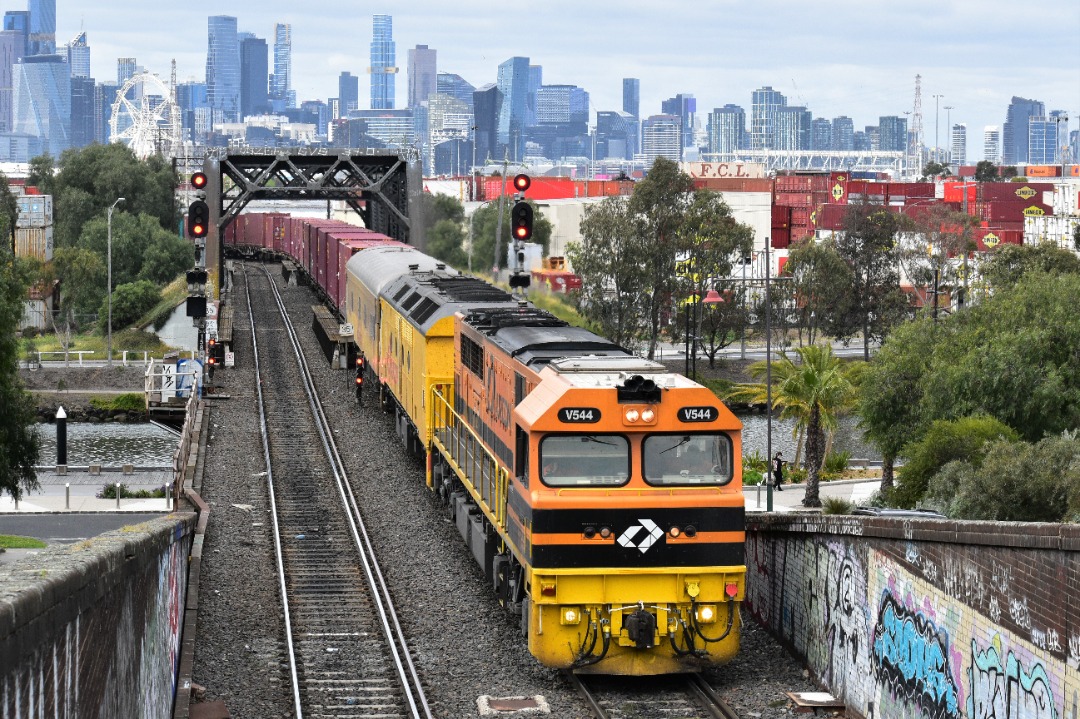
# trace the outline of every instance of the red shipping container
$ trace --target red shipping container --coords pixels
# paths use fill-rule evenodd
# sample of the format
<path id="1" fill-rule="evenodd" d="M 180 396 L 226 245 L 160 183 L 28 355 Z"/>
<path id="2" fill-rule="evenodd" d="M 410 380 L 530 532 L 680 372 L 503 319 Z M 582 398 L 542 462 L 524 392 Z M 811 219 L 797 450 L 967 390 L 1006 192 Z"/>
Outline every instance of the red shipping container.
<path id="1" fill-rule="evenodd" d="M 774 203 L 776 205 L 786 207 L 810 207 L 813 203 L 813 196 L 809 193 L 779 193 L 775 196 Z"/>
<path id="2" fill-rule="evenodd" d="M 799 226 L 805 227 L 811 225 L 810 217 L 812 210 L 810 207 L 796 207 L 792 209 L 791 218 L 792 227 Z"/>
<path id="3" fill-rule="evenodd" d="M 271 224 L 272 241 L 273 249 L 277 252 L 282 253 L 286 253 L 286 243 L 287 229 L 289 226 L 289 219 L 288 215 L 280 214 L 276 214 L 272 217 Z"/>
<path id="4" fill-rule="evenodd" d="M 977 232 L 975 237 L 977 246 L 980 251 L 987 251 L 1004 244 L 1013 244 L 1018 245 L 1023 244 L 1023 230 L 1009 230 L 994 228 L 996 229 L 984 229 Z"/>
<path id="5" fill-rule="evenodd" d="M 790 207 L 774 205 L 772 208 L 772 221 L 771 225 L 774 231 L 778 229 L 782 229 L 786 230 L 790 227 L 791 217 L 791 212 Z"/>
<path id="6" fill-rule="evenodd" d="M 1022 222 L 1025 216 L 1036 216 L 1053 215 L 1053 207 L 1041 203 L 1031 202 L 994 201 L 980 204 L 979 209 L 979 215 L 982 219 L 992 222 L 1006 221 L 1015 222 Z"/>
<path id="7" fill-rule="evenodd" d="M 717 192 L 774 192 L 774 181 L 769 178 L 695 178 L 694 185 L 696 189 L 705 189 Z"/>
<path id="8" fill-rule="evenodd" d="M 790 234 L 788 229 L 783 229 L 775 227 L 772 230 L 771 247 L 775 249 L 786 249 L 790 244 Z"/>
<path id="9" fill-rule="evenodd" d="M 1049 183 L 1013 183 L 984 183 L 979 186 L 981 199 L 986 202 L 995 201 L 1025 201 L 1042 202 L 1044 198 L 1042 193 L 1054 191 L 1054 185 Z"/>
<path id="10" fill-rule="evenodd" d="M 817 218 L 817 227 L 821 229 L 835 231 L 842 230 L 844 218 L 848 210 L 848 206 L 841 204 L 827 204 L 821 208 Z"/>
<path id="11" fill-rule="evenodd" d="M 848 195 L 855 194 L 865 194 L 867 186 L 869 182 L 865 180 L 851 180 L 846 183 L 846 190 Z"/>

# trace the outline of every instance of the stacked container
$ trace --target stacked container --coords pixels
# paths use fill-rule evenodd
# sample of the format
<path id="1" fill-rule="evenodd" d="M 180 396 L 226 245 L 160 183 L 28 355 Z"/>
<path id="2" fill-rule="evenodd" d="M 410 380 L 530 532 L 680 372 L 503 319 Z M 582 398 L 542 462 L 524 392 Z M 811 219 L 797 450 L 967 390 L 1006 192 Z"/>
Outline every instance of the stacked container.
<path id="1" fill-rule="evenodd" d="M 29 194 L 17 196 L 17 202 L 19 211 L 15 235 L 15 255 L 22 257 L 33 257 L 43 261 L 50 261 L 53 256 L 53 204 L 51 195 Z"/>

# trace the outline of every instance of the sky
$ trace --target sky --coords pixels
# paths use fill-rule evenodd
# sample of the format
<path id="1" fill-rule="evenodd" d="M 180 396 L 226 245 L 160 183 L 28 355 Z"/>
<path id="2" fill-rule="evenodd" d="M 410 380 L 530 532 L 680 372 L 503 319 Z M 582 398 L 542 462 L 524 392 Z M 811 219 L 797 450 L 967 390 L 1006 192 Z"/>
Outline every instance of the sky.
<path id="1" fill-rule="evenodd" d="M 275 22 L 292 24 L 294 90 L 299 100 L 337 97 L 337 77 L 344 70 L 360 77 L 361 108 L 367 108 L 372 14 L 391 14 L 397 57 L 397 108 L 405 105 L 407 89 L 407 50 L 421 44 L 437 50 L 438 71 L 456 73 L 477 87 L 496 80 L 498 64 L 512 56 L 525 56 L 542 67 L 544 84 L 576 84 L 589 92 L 593 110 L 620 110 L 623 77 L 640 78 L 642 116 L 661 113 L 661 102 L 680 93 L 694 94 L 702 124 L 709 111 L 730 102 L 750 109 L 752 90 L 767 85 L 787 96 L 789 105 L 806 105 L 816 117 L 852 116 L 856 129 L 878 124 L 878 117 L 913 111 L 916 75 L 921 75 L 923 128 L 926 145 L 947 144 L 948 122 L 968 124 L 968 158 L 981 159 L 983 126 L 1002 125 L 1012 95 L 1041 100 L 1051 110 L 1066 110 L 1072 130 L 1080 126 L 1080 0 L 656 0 L 520 2 L 400 0 L 394 3 L 353 0 L 293 0 L 161 2 L 157 0 L 57 0 L 57 42 L 61 45 L 86 30 L 95 79 L 116 79 L 116 57 L 135 57 L 140 65 L 168 80 L 171 60 L 176 59 L 179 81 L 205 78 L 208 15 L 237 16 L 239 29 L 267 39 L 272 49 Z M 8 2 L 3 9 L 25 9 L 25 4 Z"/>

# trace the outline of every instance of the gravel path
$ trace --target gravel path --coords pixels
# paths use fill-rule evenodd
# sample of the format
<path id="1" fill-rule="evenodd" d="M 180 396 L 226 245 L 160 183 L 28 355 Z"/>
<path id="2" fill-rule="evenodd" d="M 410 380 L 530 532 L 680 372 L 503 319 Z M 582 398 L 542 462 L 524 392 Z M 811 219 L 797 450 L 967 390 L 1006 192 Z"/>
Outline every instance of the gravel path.
<path id="1" fill-rule="evenodd" d="M 529 654 L 515 624 L 505 615 L 451 522 L 423 485 L 423 468 L 406 454 L 394 435 L 391 416 L 382 413 L 370 389 L 363 409 L 356 406 L 349 371 L 329 369 L 311 330 L 312 294 L 305 288 L 285 287 L 276 265 L 272 266 L 300 336 L 312 349 L 308 356 L 338 444 L 361 503 L 365 524 L 378 549 L 435 716 L 442 718 L 476 718 L 478 696 L 545 696 L 553 717 L 570 719 L 589 715 L 582 701 L 559 673 L 540 666 Z M 223 699 L 234 718 L 292 717 L 281 648 L 281 619 L 270 534 L 261 442 L 258 433 L 250 334 L 244 297 L 243 269 L 237 269 L 234 294 L 236 367 L 217 375 L 230 399 L 211 400 L 211 428 L 202 496 L 212 506 L 203 561 L 194 681 L 206 687 L 206 700 Z M 741 656 L 722 670 L 710 670 L 705 676 L 745 718 L 794 716 L 784 691 L 814 691 L 799 664 L 748 619 Z M 261 265 L 247 265 L 247 272 L 261 271 Z"/>

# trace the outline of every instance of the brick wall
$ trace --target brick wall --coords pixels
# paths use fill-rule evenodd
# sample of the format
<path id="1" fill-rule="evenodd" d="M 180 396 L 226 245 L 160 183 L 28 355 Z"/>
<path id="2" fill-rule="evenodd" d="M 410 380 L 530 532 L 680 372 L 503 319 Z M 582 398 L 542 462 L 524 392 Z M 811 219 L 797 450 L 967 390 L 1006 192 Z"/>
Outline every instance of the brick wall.
<path id="1" fill-rule="evenodd" d="M 74 544 L 54 547 L 0 570 L 0 717 L 70 717 L 112 719 L 122 717 L 169 717 L 176 691 L 176 676 L 188 565 L 195 514 L 175 514 Z"/>
<path id="2" fill-rule="evenodd" d="M 1078 575 L 1079 526 L 1071 525 L 967 522 L 808 515 L 766 515 L 747 519 L 747 609 L 806 664 L 816 679 L 847 704 L 852 715 L 885 719 L 912 717 L 983 719 L 1077 719 L 1080 715 L 1080 582 Z"/>

